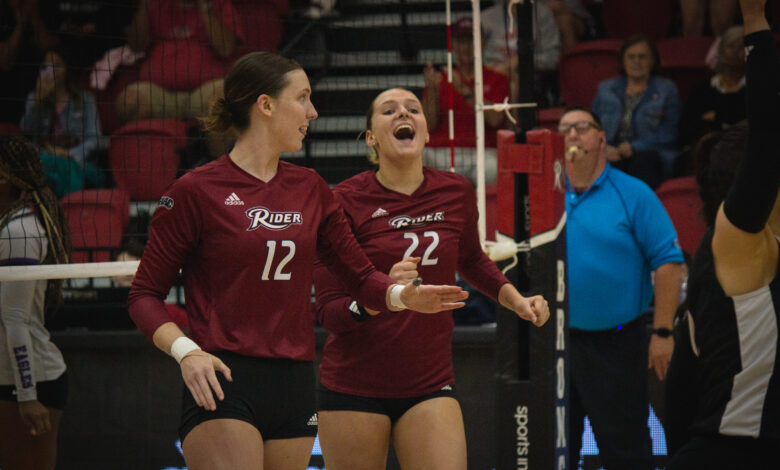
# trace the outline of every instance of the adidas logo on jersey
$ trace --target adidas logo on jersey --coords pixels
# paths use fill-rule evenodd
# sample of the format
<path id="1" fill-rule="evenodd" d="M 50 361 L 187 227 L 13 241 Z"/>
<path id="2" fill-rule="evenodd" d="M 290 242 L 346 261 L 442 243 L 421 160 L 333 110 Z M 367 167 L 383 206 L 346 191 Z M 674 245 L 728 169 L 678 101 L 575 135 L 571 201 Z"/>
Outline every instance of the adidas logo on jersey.
<path id="1" fill-rule="evenodd" d="M 314 413 L 309 419 L 307 423 L 307 426 L 318 426 L 318 417 L 317 413 Z"/>
<path id="2" fill-rule="evenodd" d="M 444 391 L 451 391 L 452 389 L 453 388 L 449 385 L 446 385 L 439 390 Z"/>
<path id="3" fill-rule="evenodd" d="M 225 205 L 244 205 L 244 202 L 237 196 L 235 192 L 232 192 L 225 200 Z"/>
<path id="4" fill-rule="evenodd" d="M 373 219 L 381 217 L 389 216 L 389 214 L 387 211 L 380 207 L 371 215 L 372 220 Z"/>

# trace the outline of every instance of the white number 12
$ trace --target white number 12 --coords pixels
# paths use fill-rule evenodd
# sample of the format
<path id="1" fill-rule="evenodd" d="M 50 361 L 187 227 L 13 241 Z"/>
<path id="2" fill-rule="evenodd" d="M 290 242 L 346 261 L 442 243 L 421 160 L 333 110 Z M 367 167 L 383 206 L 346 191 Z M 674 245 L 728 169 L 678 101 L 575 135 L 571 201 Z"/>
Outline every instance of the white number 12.
<path id="1" fill-rule="evenodd" d="M 273 276 L 273 280 L 291 280 L 291 273 L 286 273 L 282 272 L 285 266 L 291 261 L 295 254 L 295 243 L 290 240 L 281 240 L 281 246 L 289 248 L 288 254 L 281 260 L 276 269 Z M 268 248 L 268 253 L 267 257 L 261 278 L 263 280 L 269 280 L 269 275 L 272 265 L 275 253 L 277 241 L 273 240 L 268 240 L 266 244 Z"/>

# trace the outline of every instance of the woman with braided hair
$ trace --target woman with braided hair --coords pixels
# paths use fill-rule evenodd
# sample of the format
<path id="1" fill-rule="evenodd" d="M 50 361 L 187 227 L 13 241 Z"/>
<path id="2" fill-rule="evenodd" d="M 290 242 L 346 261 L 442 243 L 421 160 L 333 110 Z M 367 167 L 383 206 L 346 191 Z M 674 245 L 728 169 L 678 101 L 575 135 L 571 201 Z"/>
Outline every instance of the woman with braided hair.
<path id="1" fill-rule="evenodd" d="M 3 470 L 24 469 L 53 469 L 56 461 L 57 430 L 67 395 L 66 367 L 61 353 L 51 341 L 44 325 L 45 314 L 57 308 L 62 300 L 60 281 L 30 280 L 28 281 L 0 282 L 0 466 Z M 0 265 L 27 265 L 67 263 L 70 255 L 70 239 L 66 221 L 54 193 L 45 184 L 45 175 L 37 151 L 21 137 L 9 136 L 0 139 Z"/>

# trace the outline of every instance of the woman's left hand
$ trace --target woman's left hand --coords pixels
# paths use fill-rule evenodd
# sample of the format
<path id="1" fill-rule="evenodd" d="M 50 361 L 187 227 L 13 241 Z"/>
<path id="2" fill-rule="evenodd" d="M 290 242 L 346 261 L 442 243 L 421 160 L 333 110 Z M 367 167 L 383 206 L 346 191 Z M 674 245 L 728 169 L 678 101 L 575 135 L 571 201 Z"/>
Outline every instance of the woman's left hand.
<path id="1" fill-rule="evenodd" d="M 525 297 L 512 306 L 512 310 L 522 319 L 532 322 L 535 326 L 540 327 L 546 323 L 550 315 L 548 303 L 541 295 L 537 295 L 529 297 Z"/>
<path id="2" fill-rule="evenodd" d="M 411 310 L 422 313 L 436 313 L 447 310 L 451 310 L 465 306 L 464 300 L 468 299 L 468 292 L 464 291 L 459 286 L 437 285 L 421 285 L 417 286 L 412 283 L 408 283 L 403 289 L 400 294 L 402 302 Z"/>
<path id="3" fill-rule="evenodd" d="M 51 429 L 51 423 L 49 410 L 37 400 L 26 401 L 18 402 L 19 413 L 23 422 L 27 427 L 31 435 L 38 436 L 48 433 Z"/>

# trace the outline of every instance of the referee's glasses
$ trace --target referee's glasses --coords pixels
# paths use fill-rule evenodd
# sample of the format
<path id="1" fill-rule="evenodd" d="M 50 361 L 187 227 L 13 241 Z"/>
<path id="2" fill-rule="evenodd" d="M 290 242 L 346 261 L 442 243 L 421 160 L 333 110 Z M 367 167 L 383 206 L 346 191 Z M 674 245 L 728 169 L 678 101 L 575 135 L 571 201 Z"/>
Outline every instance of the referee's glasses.
<path id="1" fill-rule="evenodd" d="M 560 124 L 558 127 L 558 132 L 565 135 L 569 133 L 573 127 L 575 129 L 577 134 L 582 135 L 588 132 L 592 128 L 599 130 L 602 128 L 599 125 L 593 122 L 587 121 L 579 121 L 574 123 L 568 124 Z"/>

